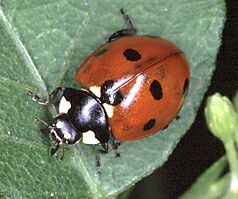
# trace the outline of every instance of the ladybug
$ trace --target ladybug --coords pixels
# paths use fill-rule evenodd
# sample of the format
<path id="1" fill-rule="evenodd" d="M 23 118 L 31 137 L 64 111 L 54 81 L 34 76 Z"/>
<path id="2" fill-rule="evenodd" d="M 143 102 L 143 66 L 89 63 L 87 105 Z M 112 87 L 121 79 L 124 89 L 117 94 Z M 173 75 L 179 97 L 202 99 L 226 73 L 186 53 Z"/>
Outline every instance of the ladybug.
<path id="1" fill-rule="evenodd" d="M 109 138 L 112 137 L 112 145 L 116 152 L 116 156 L 120 156 L 118 146 L 120 141 L 128 141 L 140 139 L 154 134 L 160 130 L 166 128 L 171 121 L 176 117 L 183 103 L 189 83 L 190 72 L 188 63 L 182 51 L 172 43 L 164 39 L 148 36 L 136 35 L 136 30 L 127 14 L 121 9 L 121 12 L 128 27 L 114 33 L 108 38 L 107 42 L 95 50 L 81 65 L 77 71 L 75 78 L 84 88 L 80 89 L 76 89 L 67 87 L 58 87 L 50 94 L 48 99 L 44 99 L 30 91 L 29 93 L 32 99 L 43 105 L 47 105 L 54 103 L 54 99 L 60 93 L 58 104 L 58 114 L 53 120 L 50 126 L 42 120 L 36 119 L 44 124 L 49 135 L 55 146 L 51 151 L 52 156 L 61 146 L 63 150 L 64 144 L 74 144 L 80 141 L 86 144 L 95 145 L 100 145 L 105 152 L 108 152 L 108 146 Z M 96 156 L 96 166 L 100 173 L 100 159 L 97 151 Z"/>

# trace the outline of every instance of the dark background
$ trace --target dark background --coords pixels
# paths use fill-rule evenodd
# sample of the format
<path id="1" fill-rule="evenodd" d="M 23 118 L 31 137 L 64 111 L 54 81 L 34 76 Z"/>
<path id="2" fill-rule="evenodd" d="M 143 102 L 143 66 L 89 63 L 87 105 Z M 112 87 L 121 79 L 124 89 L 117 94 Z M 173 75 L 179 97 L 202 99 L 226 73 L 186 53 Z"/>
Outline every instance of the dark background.
<path id="1" fill-rule="evenodd" d="M 207 97 L 217 92 L 229 97 L 231 99 L 238 88 L 238 0 L 226 0 L 227 13 L 226 16 L 227 17 L 223 32 L 222 43 L 218 55 L 216 64 L 217 66 L 211 82 L 211 84 L 204 98 L 194 123 L 189 131 L 182 139 L 173 153 L 165 164 L 151 175 L 145 178 L 141 182 L 137 183 L 130 196 L 131 199 L 169 199 L 178 198 L 196 179 L 202 173 L 216 160 L 224 154 L 224 149 L 222 144 L 220 141 L 210 134 L 207 128 L 204 117 L 204 108 Z"/>

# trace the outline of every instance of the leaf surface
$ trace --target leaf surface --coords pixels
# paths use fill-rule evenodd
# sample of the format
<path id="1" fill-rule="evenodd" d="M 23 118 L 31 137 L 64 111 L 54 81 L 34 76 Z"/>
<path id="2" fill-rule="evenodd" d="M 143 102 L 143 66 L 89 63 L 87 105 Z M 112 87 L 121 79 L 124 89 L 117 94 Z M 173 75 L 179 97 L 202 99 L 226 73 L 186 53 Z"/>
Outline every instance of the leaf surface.
<path id="1" fill-rule="evenodd" d="M 0 38 L 1 42 L 0 57 L 0 164 L 0 194 L 10 198 L 103 198 L 112 198 L 158 168 L 166 161 L 178 142 L 188 129 L 194 120 L 198 108 L 204 93 L 208 87 L 214 67 L 216 56 L 221 40 L 221 33 L 225 16 L 225 1 L 217 0 L 206 1 L 202 0 L 185 0 L 177 1 L 169 0 L 151 1 L 106 1 L 44 0 L 19 1 L 15 0 L 2 0 L 0 10 Z M 60 161 L 58 157 L 50 157 L 48 153 L 50 146 L 49 140 L 40 133 L 40 127 L 34 123 L 34 118 L 38 117 L 50 122 L 52 118 L 52 111 L 33 102 L 27 94 L 28 89 L 46 97 L 55 87 L 61 85 L 79 88 L 78 84 L 74 81 L 74 73 L 85 58 L 96 48 L 103 43 L 110 34 L 126 27 L 119 12 L 119 8 L 123 8 L 131 17 L 138 30 L 138 34 L 159 36 L 170 40 L 182 49 L 190 62 L 191 70 L 191 82 L 187 98 L 181 111 L 179 120 L 174 120 L 168 128 L 157 134 L 141 140 L 122 143 L 121 148 L 121 158 L 114 158 L 114 153 L 112 149 L 108 155 L 101 155 L 102 167 L 102 174 L 98 175 L 95 168 L 95 153 L 91 147 L 81 144 L 73 146 L 67 148 L 64 161 Z"/>

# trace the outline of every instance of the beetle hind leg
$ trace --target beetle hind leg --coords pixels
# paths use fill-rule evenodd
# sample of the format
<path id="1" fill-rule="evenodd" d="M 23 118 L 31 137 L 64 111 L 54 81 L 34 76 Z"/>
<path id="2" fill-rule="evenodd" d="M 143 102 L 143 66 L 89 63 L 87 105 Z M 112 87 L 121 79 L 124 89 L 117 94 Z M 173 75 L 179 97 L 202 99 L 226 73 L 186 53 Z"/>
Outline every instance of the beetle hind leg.
<path id="1" fill-rule="evenodd" d="M 116 157 L 120 157 L 120 151 L 119 147 L 121 143 L 113 139 L 112 144 L 112 146 L 115 152 L 115 155 Z"/>
<path id="2" fill-rule="evenodd" d="M 129 16 L 129 15 L 126 14 L 123 9 L 120 9 L 120 11 L 126 24 L 127 24 L 127 29 L 134 29 L 136 32 L 136 29 L 135 29 L 133 24 Z"/>
<path id="3" fill-rule="evenodd" d="M 136 29 L 133 24 L 129 16 L 129 15 L 126 14 L 123 9 L 120 9 L 120 11 L 127 26 L 127 28 L 125 29 L 120 30 L 115 32 L 108 37 L 108 42 L 110 42 L 118 38 L 122 37 L 136 34 Z"/>

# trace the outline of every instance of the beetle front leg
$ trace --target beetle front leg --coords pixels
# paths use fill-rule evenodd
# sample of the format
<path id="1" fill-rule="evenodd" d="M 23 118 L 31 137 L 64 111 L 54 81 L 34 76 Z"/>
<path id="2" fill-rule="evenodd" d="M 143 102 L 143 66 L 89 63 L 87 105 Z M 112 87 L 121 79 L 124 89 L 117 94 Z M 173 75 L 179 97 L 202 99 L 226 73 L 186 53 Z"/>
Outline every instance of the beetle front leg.
<path id="1" fill-rule="evenodd" d="M 42 105 L 48 105 L 52 103 L 53 99 L 57 96 L 58 92 L 63 92 L 65 88 L 63 87 L 58 87 L 49 95 L 48 99 L 45 99 L 40 97 L 35 93 L 31 91 L 28 91 L 28 93 L 32 98 L 32 100 L 37 102 L 38 103 Z"/>
<path id="2" fill-rule="evenodd" d="M 50 151 L 50 155 L 52 156 L 57 152 L 59 148 L 59 144 L 58 144 L 54 147 L 56 148 L 52 147 Z"/>
<path id="3" fill-rule="evenodd" d="M 64 152 L 65 154 L 64 149 L 64 145 L 62 144 L 56 144 L 55 148 L 52 147 L 50 151 L 50 155 L 52 156 L 59 150 L 60 146 L 62 150 L 62 156 L 61 154 L 60 160 L 63 160 L 64 156 Z"/>

